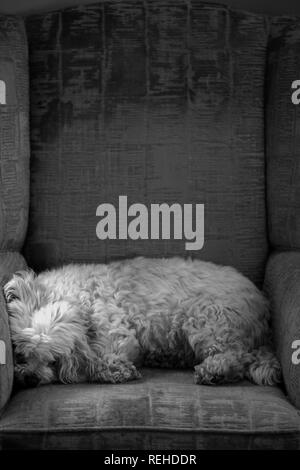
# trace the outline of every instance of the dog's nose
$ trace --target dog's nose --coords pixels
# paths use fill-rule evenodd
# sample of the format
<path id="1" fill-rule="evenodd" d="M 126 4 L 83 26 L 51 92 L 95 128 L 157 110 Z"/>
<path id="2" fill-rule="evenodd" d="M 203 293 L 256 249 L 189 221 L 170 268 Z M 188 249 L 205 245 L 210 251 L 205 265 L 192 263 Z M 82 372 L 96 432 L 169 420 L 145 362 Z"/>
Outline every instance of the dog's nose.
<path id="1" fill-rule="evenodd" d="M 36 387 L 39 383 L 40 381 L 38 377 L 34 375 L 29 375 L 31 376 L 26 376 L 24 379 L 24 383 L 26 387 Z"/>

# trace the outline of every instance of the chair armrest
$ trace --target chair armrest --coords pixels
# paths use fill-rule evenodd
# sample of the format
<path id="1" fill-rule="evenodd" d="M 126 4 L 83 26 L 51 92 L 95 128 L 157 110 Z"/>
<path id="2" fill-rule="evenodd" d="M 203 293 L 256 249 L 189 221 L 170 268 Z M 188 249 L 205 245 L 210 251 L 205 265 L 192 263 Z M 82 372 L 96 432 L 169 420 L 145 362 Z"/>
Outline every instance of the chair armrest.
<path id="1" fill-rule="evenodd" d="M 19 253 L 13 252 L 7 253 L 0 253 L 0 411 L 9 399 L 11 393 L 13 382 L 13 360 L 12 349 L 6 304 L 6 303 L 3 293 L 3 286 L 9 279 L 14 272 L 26 268 L 26 263 L 23 257 Z"/>
<path id="2" fill-rule="evenodd" d="M 296 407 L 300 408 L 300 364 L 293 364 L 292 357 L 294 350 L 292 346 L 295 341 L 300 340 L 300 252 L 283 252 L 272 254 L 268 261 L 265 276 L 265 282 L 264 287 L 266 292 L 270 299 L 271 305 L 271 314 L 274 337 L 278 357 L 282 366 L 284 382 L 289 396 L 292 402 Z"/>

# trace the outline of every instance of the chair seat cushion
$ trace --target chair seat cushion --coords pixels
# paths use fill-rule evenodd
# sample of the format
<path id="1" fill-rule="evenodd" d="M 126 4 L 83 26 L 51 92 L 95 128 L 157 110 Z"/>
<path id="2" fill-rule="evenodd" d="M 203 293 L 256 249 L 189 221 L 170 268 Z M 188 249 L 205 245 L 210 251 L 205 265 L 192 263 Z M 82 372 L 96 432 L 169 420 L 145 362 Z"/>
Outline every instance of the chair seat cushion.
<path id="1" fill-rule="evenodd" d="M 0 422 L 1 448 L 84 449 L 177 449 L 300 448 L 300 418 L 296 410 L 289 402 L 280 388 L 256 386 L 246 382 L 237 385 L 213 387 L 194 385 L 192 371 L 179 371 L 144 369 L 142 379 L 134 382 L 116 385 L 83 384 L 77 385 L 53 385 L 17 392 L 13 397 L 3 413 Z"/>

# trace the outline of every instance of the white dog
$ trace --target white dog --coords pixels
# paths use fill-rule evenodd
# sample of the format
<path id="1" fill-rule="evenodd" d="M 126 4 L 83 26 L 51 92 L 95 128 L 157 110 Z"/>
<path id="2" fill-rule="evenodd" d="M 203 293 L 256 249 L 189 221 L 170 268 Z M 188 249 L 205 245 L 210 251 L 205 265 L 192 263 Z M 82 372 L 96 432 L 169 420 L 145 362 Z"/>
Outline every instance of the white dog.
<path id="1" fill-rule="evenodd" d="M 258 384 L 273 385 L 281 380 L 280 365 L 269 347 L 268 301 L 252 282 L 230 267 L 218 266 L 212 263 L 175 258 L 167 259 L 149 259 L 140 257 L 135 259 L 98 265 L 70 265 L 36 275 L 31 271 L 23 271 L 15 274 L 3 289 L 7 300 L 15 359 L 15 376 L 25 385 L 44 384 L 53 382 L 72 383 L 84 381 L 118 383 L 141 377 L 135 366 L 169 367 L 178 368 L 195 366 L 195 382 L 201 384 L 213 384 L 238 381 L 247 378 Z"/>

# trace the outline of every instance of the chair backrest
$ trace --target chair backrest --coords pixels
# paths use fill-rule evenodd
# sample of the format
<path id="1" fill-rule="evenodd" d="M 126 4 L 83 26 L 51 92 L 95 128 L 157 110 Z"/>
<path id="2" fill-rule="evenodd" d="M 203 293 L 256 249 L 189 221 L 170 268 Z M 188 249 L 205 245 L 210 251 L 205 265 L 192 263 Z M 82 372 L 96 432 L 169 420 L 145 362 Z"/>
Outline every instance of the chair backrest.
<path id="1" fill-rule="evenodd" d="M 112 0 L 28 17 L 26 22 L 29 43 L 31 96 L 31 202 L 29 229 L 25 250 L 28 263 L 37 270 L 70 262 L 103 262 L 135 255 L 160 256 L 191 256 L 235 266 L 257 283 L 261 283 L 268 249 L 266 227 L 265 199 L 264 126 L 264 84 L 268 31 L 264 16 L 230 10 L 226 7 L 184 0 L 152 1 L 116 1 Z M 204 204 L 205 221 L 203 249 L 186 251 L 185 240 L 173 239 L 171 225 L 171 239 L 99 239 L 95 230 L 100 219 L 96 214 L 99 205 L 106 203 L 115 207 L 118 216 L 119 195 L 127 196 L 128 206 L 141 202 L 150 212 L 150 204 Z"/>
<path id="2" fill-rule="evenodd" d="M 274 250 L 300 250 L 300 106 L 299 102 L 300 58 L 300 17 L 278 17 L 273 19 L 271 24 L 268 59 L 266 125 L 267 190 L 269 233 L 270 242 Z"/>

